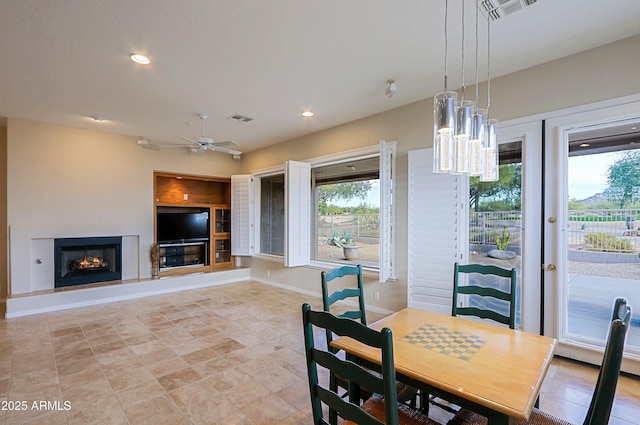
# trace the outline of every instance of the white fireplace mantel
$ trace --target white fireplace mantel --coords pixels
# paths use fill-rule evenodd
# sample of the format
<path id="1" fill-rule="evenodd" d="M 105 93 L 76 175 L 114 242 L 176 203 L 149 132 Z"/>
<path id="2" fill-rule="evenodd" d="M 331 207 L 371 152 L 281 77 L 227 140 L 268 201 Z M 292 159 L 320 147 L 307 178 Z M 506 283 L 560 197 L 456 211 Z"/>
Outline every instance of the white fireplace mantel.
<path id="1" fill-rule="evenodd" d="M 153 240 L 152 223 L 132 223 L 130 224 L 112 224 L 85 226 L 48 226 L 12 225 L 9 229 L 10 275 L 9 295 L 27 294 L 34 291 L 50 289 L 54 289 L 54 239 L 61 238 L 111 236 L 122 236 L 122 280 L 150 278 L 151 267 L 148 250 Z"/>

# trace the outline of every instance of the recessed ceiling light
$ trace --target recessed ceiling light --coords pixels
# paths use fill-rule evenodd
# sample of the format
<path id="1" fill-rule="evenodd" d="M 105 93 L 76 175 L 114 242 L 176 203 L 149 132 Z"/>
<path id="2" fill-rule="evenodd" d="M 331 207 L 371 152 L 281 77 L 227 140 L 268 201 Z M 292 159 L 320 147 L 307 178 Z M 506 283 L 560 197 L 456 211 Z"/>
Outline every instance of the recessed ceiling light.
<path id="1" fill-rule="evenodd" d="M 588 143 L 583 143 L 578 146 L 580 147 L 588 147 L 591 145 Z"/>
<path id="2" fill-rule="evenodd" d="M 631 127 L 631 130 L 636 130 L 637 128 L 638 127 L 635 126 Z"/>
<path id="3" fill-rule="evenodd" d="M 139 64 L 145 65 L 150 64 L 150 59 L 144 55 L 132 53 L 131 55 L 130 53 L 130 59 L 135 62 Z"/>
<path id="4" fill-rule="evenodd" d="M 99 116 L 94 116 L 89 118 L 93 119 L 96 122 L 102 122 L 106 121 L 103 117 Z"/>
<path id="5" fill-rule="evenodd" d="M 304 111 L 303 113 L 302 111 L 302 116 L 306 117 L 310 117 L 314 116 L 314 113 L 310 111 Z"/>

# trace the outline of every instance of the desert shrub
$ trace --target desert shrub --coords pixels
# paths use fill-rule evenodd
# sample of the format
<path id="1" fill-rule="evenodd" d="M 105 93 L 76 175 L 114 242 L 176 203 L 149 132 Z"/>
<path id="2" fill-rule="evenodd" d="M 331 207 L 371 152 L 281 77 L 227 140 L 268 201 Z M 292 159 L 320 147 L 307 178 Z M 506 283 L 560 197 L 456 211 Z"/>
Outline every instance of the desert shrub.
<path id="1" fill-rule="evenodd" d="M 511 236 L 507 228 L 504 228 L 503 231 L 502 236 L 496 236 L 495 240 L 496 242 L 496 246 L 498 250 L 506 250 L 510 242 Z"/>
<path id="2" fill-rule="evenodd" d="M 611 234 L 603 232 L 596 232 L 594 233 L 589 233 L 585 235 L 585 240 L 588 249 L 593 251 L 614 252 L 632 252 L 631 242 L 627 239 L 619 238 Z"/>

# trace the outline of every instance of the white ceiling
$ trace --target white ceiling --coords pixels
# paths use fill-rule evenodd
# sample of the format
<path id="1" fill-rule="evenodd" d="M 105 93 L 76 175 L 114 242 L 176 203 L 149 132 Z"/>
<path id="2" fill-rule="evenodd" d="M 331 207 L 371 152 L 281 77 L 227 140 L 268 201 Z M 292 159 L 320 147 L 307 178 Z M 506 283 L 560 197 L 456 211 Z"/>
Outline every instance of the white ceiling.
<path id="1" fill-rule="evenodd" d="M 208 114 L 206 135 L 217 140 L 236 140 L 239 150 L 245 152 L 431 97 L 443 88 L 444 0 L 110 0 L 1 0 L 0 5 L 0 115 L 146 138 L 160 142 L 180 142 L 176 135 L 200 136 L 198 113 Z M 492 77 L 506 74 L 640 33 L 640 0 L 539 0 L 535 4 L 491 24 Z M 449 88 L 460 87 L 460 2 L 453 0 L 449 8 Z M 467 88 L 474 82 L 474 1 L 466 0 L 466 70 Z M 486 75 L 485 22 L 481 27 L 481 81 Z M 132 51 L 149 56 L 153 64 L 144 67 L 128 60 Z M 392 99 L 385 97 L 386 79 L 395 79 L 399 91 Z M 227 118 L 236 112 L 255 119 L 242 125 Z M 299 114 L 308 108 L 316 112 L 314 118 L 304 118 Z M 89 116 L 105 117 L 103 124 L 92 121 Z"/>

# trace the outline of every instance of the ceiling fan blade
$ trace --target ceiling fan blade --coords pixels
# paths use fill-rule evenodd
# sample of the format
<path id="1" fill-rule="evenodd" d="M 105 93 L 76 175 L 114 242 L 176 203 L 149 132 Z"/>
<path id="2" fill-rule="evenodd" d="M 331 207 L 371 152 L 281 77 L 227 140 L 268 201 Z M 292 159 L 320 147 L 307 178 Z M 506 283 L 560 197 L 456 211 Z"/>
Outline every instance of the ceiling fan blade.
<path id="1" fill-rule="evenodd" d="M 148 140 L 144 138 L 139 138 L 137 141 L 137 145 L 138 145 L 145 149 L 150 150 L 159 151 L 160 149 L 158 145 L 152 143 Z"/>
<path id="2" fill-rule="evenodd" d="M 212 143 L 213 145 L 217 147 L 228 146 L 237 146 L 237 144 L 235 141 L 229 140 L 225 140 L 227 141 L 216 141 Z"/>
<path id="3" fill-rule="evenodd" d="M 197 145 L 200 145 L 196 140 L 183 136 L 178 135 L 177 137 L 181 138 L 190 142 Z"/>
<path id="4" fill-rule="evenodd" d="M 239 151 L 226 148 L 217 146 L 218 145 L 207 146 L 209 150 L 216 151 L 233 155 L 240 155 L 243 153 Z"/>

